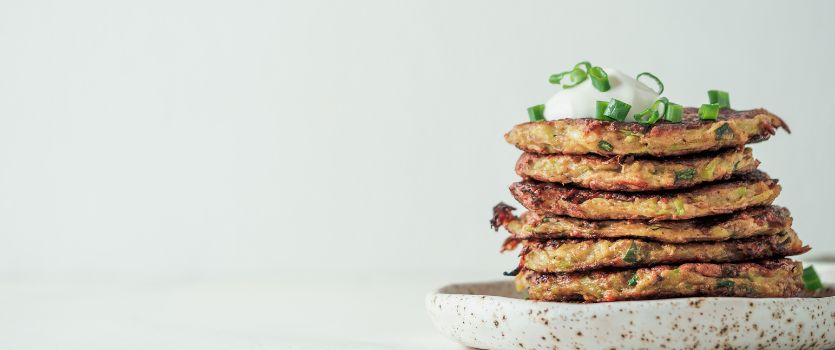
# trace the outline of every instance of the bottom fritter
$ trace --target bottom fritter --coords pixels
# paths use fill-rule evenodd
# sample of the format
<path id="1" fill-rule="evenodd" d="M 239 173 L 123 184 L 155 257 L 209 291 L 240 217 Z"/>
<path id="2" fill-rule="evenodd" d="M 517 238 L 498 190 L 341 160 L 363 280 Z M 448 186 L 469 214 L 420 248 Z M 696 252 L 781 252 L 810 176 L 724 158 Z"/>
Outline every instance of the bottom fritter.
<path id="1" fill-rule="evenodd" d="M 575 301 L 600 302 L 699 296 L 758 297 L 789 297 L 798 296 L 803 291 L 802 270 L 802 263 L 784 259 L 752 263 L 722 264 L 700 263 L 691 263 L 679 265 L 666 265 L 635 269 L 614 271 L 594 271 L 582 273 L 549 274 L 523 270 L 517 275 L 516 282 L 519 289 L 528 288 L 528 299 L 548 301 Z"/>

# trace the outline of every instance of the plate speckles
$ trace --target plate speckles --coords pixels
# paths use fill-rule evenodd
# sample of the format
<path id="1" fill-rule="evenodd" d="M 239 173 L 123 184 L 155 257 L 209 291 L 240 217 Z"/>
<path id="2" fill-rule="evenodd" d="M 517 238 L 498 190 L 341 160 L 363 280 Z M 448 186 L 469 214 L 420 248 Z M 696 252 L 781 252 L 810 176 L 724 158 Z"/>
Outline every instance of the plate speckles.
<path id="1" fill-rule="evenodd" d="M 465 345 L 482 349 L 639 349 L 654 348 L 677 349 L 822 349 L 835 348 L 835 296 L 816 298 L 775 298 L 761 299 L 708 297 L 586 304 L 528 301 L 515 291 L 512 281 L 449 285 L 427 296 L 426 301 L 427 310 L 436 327 L 449 337 Z"/>

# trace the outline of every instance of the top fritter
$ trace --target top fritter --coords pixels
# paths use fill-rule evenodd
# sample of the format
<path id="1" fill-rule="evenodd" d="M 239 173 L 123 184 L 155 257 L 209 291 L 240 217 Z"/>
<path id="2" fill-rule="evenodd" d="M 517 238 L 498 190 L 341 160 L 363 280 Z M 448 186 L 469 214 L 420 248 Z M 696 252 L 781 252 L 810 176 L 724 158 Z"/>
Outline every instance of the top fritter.
<path id="1" fill-rule="evenodd" d="M 606 121 L 594 119 L 563 119 L 523 123 L 516 126 L 504 136 L 506 140 L 525 152 L 543 154 L 576 154 L 669 156 L 689 154 L 730 147 L 736 147 L 768 139 L 779 128 L 789 129 L 783 120 L 763 109 L 740 111 L 722 108 L 716 121 L 703 120 L 699 117 L 697 108 L 684 108 L 681 123 L 670 123 L 662 122 L 650 125 L 628 122 Z"/>

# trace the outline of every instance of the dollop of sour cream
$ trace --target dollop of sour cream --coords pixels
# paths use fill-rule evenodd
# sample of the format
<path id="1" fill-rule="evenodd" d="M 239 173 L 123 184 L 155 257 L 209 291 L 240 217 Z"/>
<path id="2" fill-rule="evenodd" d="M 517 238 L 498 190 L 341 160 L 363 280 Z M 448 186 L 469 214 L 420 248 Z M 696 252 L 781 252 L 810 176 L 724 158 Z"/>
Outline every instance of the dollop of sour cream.
<path id="1" fill-rule="evenodd" d="M 650 107 L 660 96 L 652 89 L 635 78 L 612 68 L 603 68 L 608 75 L 610 89 L 604 93 L 598 90 L 592 85 L 590 77 L 575 87 L 562 89 L 545 103 L 544 116 L 549 120 L 565 118 L 594 118 L 596 113 L 596 101 L 608 101 L 613 98 L 631 105 L 628 115 L 627 120 L 634 121 L 634 115 Z"/>

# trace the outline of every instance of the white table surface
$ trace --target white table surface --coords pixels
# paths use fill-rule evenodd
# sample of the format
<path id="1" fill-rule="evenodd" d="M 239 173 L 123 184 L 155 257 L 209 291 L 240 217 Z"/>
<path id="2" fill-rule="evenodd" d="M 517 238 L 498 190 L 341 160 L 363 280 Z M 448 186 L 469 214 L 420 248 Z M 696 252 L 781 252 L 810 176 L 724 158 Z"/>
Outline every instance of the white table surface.
<path id="1" fill-rule="evenodd" d="M 454 273 L 448 271 L 435 273 L 369 274 L 364 275 L 324 274 L 293 278 L 279 274 L 246 276 L 171 278 L 124 276 L 72 276 L 28 278 L 4 278 L 0 283 L 0 349 L 239 349 L 357 349 L 366 350 L 389 349 L 465 349 L 435 331 L 424 310 L 424 296 L 430 291 L 451 282 L 499 279 L 503 277 L 486 272 Z M 835 267 L 816 264 L 826 283 L 835 283 Z"/>
<path id="2" fill-rule="evenodd" d="M 88 276 L 4 279 L 0 285 L 0 349 L 284 349 L 463 349 L 435 331 L 424 309 L 424 297 L 428 292 L 454 280 L 434 274 L 384 274 L 357 276 L 328 274 L 292 278 L 276 276 L 236 276 L 204 278 L 175 278 Z"/>

